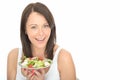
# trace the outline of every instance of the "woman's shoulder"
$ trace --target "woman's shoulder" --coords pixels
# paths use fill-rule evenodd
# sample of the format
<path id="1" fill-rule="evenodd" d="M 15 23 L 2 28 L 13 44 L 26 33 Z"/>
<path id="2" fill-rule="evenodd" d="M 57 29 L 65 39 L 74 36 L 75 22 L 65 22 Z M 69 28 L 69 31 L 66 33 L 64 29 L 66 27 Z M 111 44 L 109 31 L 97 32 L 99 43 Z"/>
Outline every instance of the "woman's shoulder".
<path id="1" fill-rule="evenodd" d="M 61 48 L 60 52 L 59 53 L 59 58 L 63 59 L 61 60 L 68 59 L 68 61 L 71 57 L 71 53 L 67 50 L 65 48 Z"/>
<path id="2" fill-rule="evenodd" d="M 15 77 L 17 65 L 17 60 L 18 52 L 18 48 L 15 48 L 9 51 L 11 52 L 8 53 L 7 60 L 7 70 L 8 78 L 12 78 L 12 80 L 13 80 L 13 77 Z M 11 73 L 12 70 L 12 75 Z"/>
<path id="3" fill-rule="evenodd" d="M 11 50 L 10 51 L 8 54 L 8 58 L 12 58 L 15 57 L 13 58 L 17 57 L 19 48 L 15 48 Z"/>
<path id="4" fill-rule="evenodd" d="M 73 62 L 72 54 L 67 50 L 62 48 L 60 52 L 59 51 L 58 64 L 58 68 L 60 72 L 61 78 L 61 79 L 70 80 L 76 80 L 75 77 L 76 76 L 75 69 L 74 60 Z M 66 79 L 65 77 L 66 75 Z"/>
<path id="5" fill-rule="evenodd" d="M 63 60 L 65 59 L 69 60 L 72 59 L 71 53 L 66 49 L 56 44 L 54 48 L 55 53 L 58 49 L 60 49 L 59 52 L 59 57 L 58 55 L 59 60 Z"/>
<path id="6" fill-rule="evenodd" d="M 55 53 L 57 50 L 58 49 L 60 48 L 59 54 L 60 53 L 59 55 L 62 55 L 62 57 L 69 56 L 71 56 L 71 53 L 66 49 L 62 47 L 57 44 L 56 44 L 54 48 Z"/>

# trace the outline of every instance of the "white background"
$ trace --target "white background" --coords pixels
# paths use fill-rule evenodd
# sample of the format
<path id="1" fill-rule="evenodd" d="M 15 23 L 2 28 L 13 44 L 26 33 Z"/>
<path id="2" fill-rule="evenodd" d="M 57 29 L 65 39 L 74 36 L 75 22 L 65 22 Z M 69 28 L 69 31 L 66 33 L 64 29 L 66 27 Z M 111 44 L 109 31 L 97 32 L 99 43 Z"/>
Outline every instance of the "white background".
<path id="1" fill-rule="evenodd" d="M 55 19 L 57 31 L 57 42 L 58 44 L 71 52 L 75 64 L 77 76 L 80 80 L 120 80 L 120 4 L 119 0 L 11 0 L 13 1 L 8 0 L 4 0 L 0 2 L 0 62 L 1 66 L 0 67 L 0 80 L 6 80 L 6 74 L 7 56 L 10 50 L 16 47 L 21 47 L 20 39 L 19 35 L 20 23 L 21 14 L 23 10 L 28 3 L 38 1 L 42 2 L 48 6 L 48 7 L 51 11 L 52 12 Z"/>

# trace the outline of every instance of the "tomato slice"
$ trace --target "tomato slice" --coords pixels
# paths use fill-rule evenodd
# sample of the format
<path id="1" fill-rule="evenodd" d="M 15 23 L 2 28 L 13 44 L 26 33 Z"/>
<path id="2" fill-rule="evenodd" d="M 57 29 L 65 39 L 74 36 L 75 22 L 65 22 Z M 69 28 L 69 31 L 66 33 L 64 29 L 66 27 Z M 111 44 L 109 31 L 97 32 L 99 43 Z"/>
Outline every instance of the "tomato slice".
<path id="1" fill-rule="evenodd" d="M 39 57 L 39 60 L 43 60 L 43 57 Z"/>
<path id="2" fill-rule="evenodd" d="M 27 66 L 30 68 L 33 68 L 33 65 L 31 64 Z"/>

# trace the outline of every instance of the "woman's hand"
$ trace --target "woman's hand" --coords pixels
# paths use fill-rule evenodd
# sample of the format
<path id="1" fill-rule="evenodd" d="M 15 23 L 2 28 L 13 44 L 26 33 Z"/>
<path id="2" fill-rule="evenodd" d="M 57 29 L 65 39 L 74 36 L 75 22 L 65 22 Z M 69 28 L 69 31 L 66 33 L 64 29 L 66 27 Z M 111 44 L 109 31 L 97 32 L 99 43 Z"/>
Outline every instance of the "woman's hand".
<path id="1" fill-rule="evenodd" d="M 22 68 L 21 70 L 23 75 L 29 80 L 44 80 L 45 72 L 45 70 L 43 69 L 36 70 L 32 69 L 26 69 Z"/>

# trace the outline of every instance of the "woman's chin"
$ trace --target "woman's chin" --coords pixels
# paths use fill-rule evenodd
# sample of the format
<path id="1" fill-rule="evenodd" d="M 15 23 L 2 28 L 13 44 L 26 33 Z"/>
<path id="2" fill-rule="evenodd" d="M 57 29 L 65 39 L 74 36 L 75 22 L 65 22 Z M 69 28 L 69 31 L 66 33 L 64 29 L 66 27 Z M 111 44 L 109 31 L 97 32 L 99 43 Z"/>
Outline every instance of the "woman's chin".
<path id="1" fill-rule="evenodd" d="M 45 48 L 45 44 L 40 44 L 36 46 L 39 48 Z"/>

